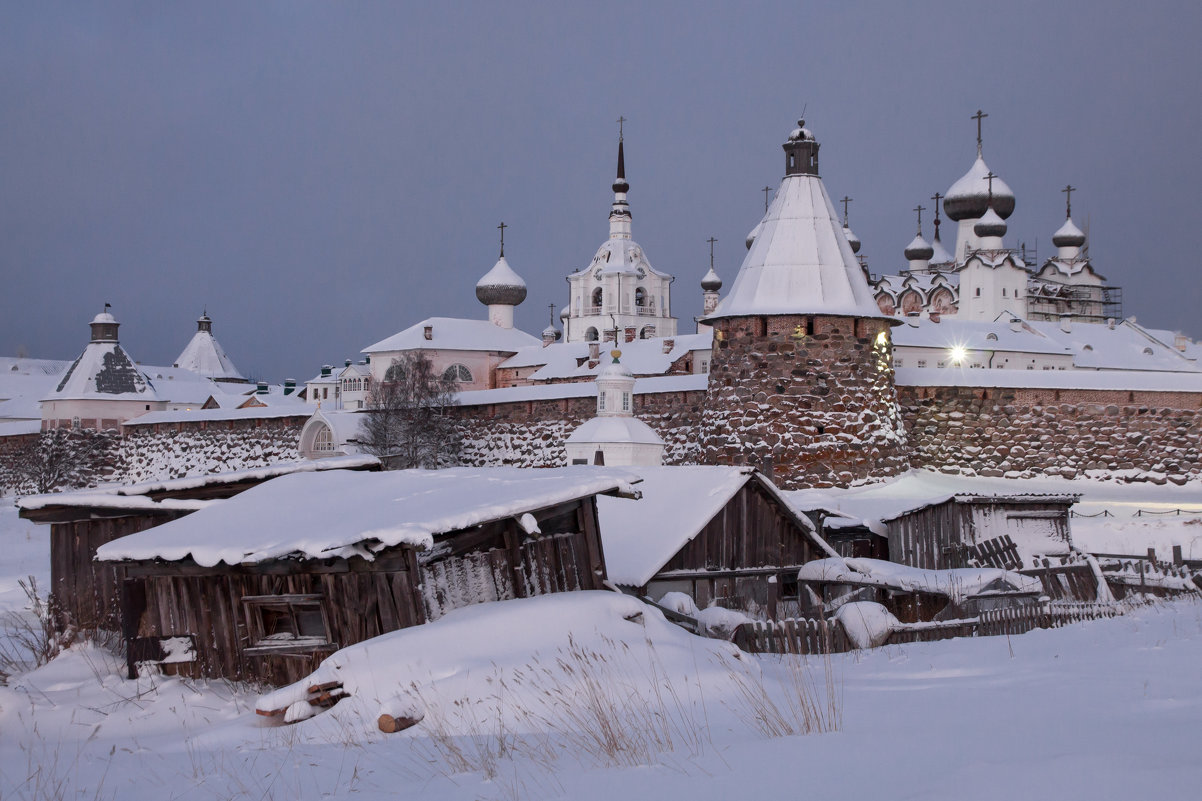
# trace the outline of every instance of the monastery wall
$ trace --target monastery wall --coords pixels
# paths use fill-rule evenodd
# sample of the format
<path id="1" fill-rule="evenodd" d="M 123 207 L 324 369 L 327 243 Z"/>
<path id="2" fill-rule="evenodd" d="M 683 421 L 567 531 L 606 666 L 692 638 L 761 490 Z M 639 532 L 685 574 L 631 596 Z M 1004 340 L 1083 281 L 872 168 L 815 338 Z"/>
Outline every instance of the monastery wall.
<path id="1" fill-rule="evenodd" d="M 912 465 L 953 473 L 988 476 L 1047 474 L 1074 477 L 1091 470 L 1126 473 L 1127 478 L 1179 483 L 1202 476 L 1202 393 L 1101 390 L 1072 390 L 949 387 L 898 387 L 899 401 L 913 448 Z"/>
<path id="2" fill-rule="evenodd" d="M 118 480 L 128 483 L 245 469 L 299 460 L 298 444 L 305 417 L 277 418 L 167 423 L 125 427 L 117 462 Z"/>
<path id="3" fill-rule="evenodd" d="M 465 464 L 480 466 L 511 465 L 529 467 L 560 466 L 566 464 L 565 440 L 575 428 L 596 414 L 596 397 L 587 397 L 456 407 L 455 414 L 462 420 L 461 429 L 464 439 L 463 460 Z M 665 441 L 664 461 L 668 464 L 696 464 L 699 458 L 698 433 L 705 396 L 703 391 L 634 394 L 633 413 L 654 429 Z"/>

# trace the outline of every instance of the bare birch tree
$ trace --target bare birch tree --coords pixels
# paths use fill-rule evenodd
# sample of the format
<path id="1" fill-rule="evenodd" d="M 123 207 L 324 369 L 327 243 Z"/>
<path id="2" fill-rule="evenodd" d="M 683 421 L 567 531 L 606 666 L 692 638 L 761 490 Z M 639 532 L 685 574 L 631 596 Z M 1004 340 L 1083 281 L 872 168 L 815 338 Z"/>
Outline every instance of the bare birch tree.
<path id="1" fill-rule="evenodd" d="M 407 353 L 393 361 L 386 374 L 385 380 L 373 386 L 361 424 L 360 439 L 368 452 L 380 458 L 391 470 L 418 467 L 432 468 L 452 465 L 458 462 L 462 443 L 455 420 L 450 411 L 457 403 L 458 384 L 453 377 L 436 374 L 431 362 L 420 353 Z"/>

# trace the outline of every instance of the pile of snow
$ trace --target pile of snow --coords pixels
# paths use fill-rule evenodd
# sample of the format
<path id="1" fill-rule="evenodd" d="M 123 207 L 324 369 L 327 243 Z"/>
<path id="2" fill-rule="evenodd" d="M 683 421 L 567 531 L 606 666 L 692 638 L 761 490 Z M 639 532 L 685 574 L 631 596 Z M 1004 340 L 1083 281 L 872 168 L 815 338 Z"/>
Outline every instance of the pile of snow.
<path id="1" fill-rule="evenodd" d="M 798 580 L 877 587 L 894 591 L 931 593 L 946 596 L 955 603 L 976 595 L 989 588 L 1013 592 L 1042 592 L 1042 585 L 1038 579 L 998 568 L 963 568 L 944 570 L 928 570 L 876 559 L 836 557 L 809 562 L 801 567 L 798 574 Z"/>
<path id="2" fill-rule="evenodd" d="M 411 729 L 408 736 L 417 736 L 444 725 L 455 735 L 480 734 L 474 727 L 484 723 L 489 731 L 531 732 L 562 715 L 584 714 L 577 705 L 591 702 L 599 692 L 627 707 L 658 708 L 656 697 L 670 677 L 682 704 L 673 714 L 704 715 L 702 694 L 722 695 L 734 692 L 730 666 L 748 663 L 730 643 L 697 637 L 666 621 L 659 611 L 627 595 L 595 591 L 566 593 L 478 605 L 452 611 L 436 622 L 383 635 L 335 652 L 306 679 L 262 696 L 255 706 L 264 711 L 286 709 L 307 698 L 310 686 L 339 681 L 349 697 L 301 726 L 306 738 L 348 737 L 356 741 L 378 738 L 377 717 L 400 705 L 426 710 L 427 725 Z"/>
<path id="3" fill-rule="evenodd" d="M 845 633 L 854 646 L 859 649 L 875 648 L 885 644 L 894 630 L 900 627 L 900 621 L 882 605 L 872 602 L 851 602 L 840 607 L 836 612 L 834 617 L 842 626 Z"/>

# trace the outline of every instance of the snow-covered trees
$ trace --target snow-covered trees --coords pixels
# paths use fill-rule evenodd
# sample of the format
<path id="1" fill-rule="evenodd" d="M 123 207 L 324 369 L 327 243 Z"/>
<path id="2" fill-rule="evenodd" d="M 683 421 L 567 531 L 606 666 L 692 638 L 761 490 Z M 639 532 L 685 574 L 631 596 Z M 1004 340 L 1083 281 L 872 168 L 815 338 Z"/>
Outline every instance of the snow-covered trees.
<path id="1" fill-rule="evenodd" d="M 383 381 L 373 386 L 361 428 L 360 438 L 368 452 L 380 458 L 389 468 L 440 467 L 457 464 L 462 444 L 455 420 L 450 414 L 450 408 L 457 404 L 455 396 L 458 386 L 455 380 L 437 373 L 429 360 L 419 353 L 407 353 L 392 362 Z"/>
<path id="2" fill-rule="evenodd" d="M 8 458 L 7 483 L 18 492 L 43 493 L 89 486 L 100 479 L 110 464 L 116 442 L 116 435 L 110 432 L 61 428 L 45 431 L 15 450 Z"/>

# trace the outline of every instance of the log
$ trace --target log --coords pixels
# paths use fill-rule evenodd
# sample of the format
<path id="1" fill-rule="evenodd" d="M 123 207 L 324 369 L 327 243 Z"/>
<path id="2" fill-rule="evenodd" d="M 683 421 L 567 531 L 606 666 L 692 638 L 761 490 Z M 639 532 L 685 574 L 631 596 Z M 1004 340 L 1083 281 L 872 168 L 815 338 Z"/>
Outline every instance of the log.
<path id="1" fill-rule="evenodd" d="M 378 726 L 380 730 L 385 733 L 396 733 L 402 731 L 415 725 L 421 721 L 422 717 L 394 716 L 386 713 L 380 715 L 378 719 Z"/>

